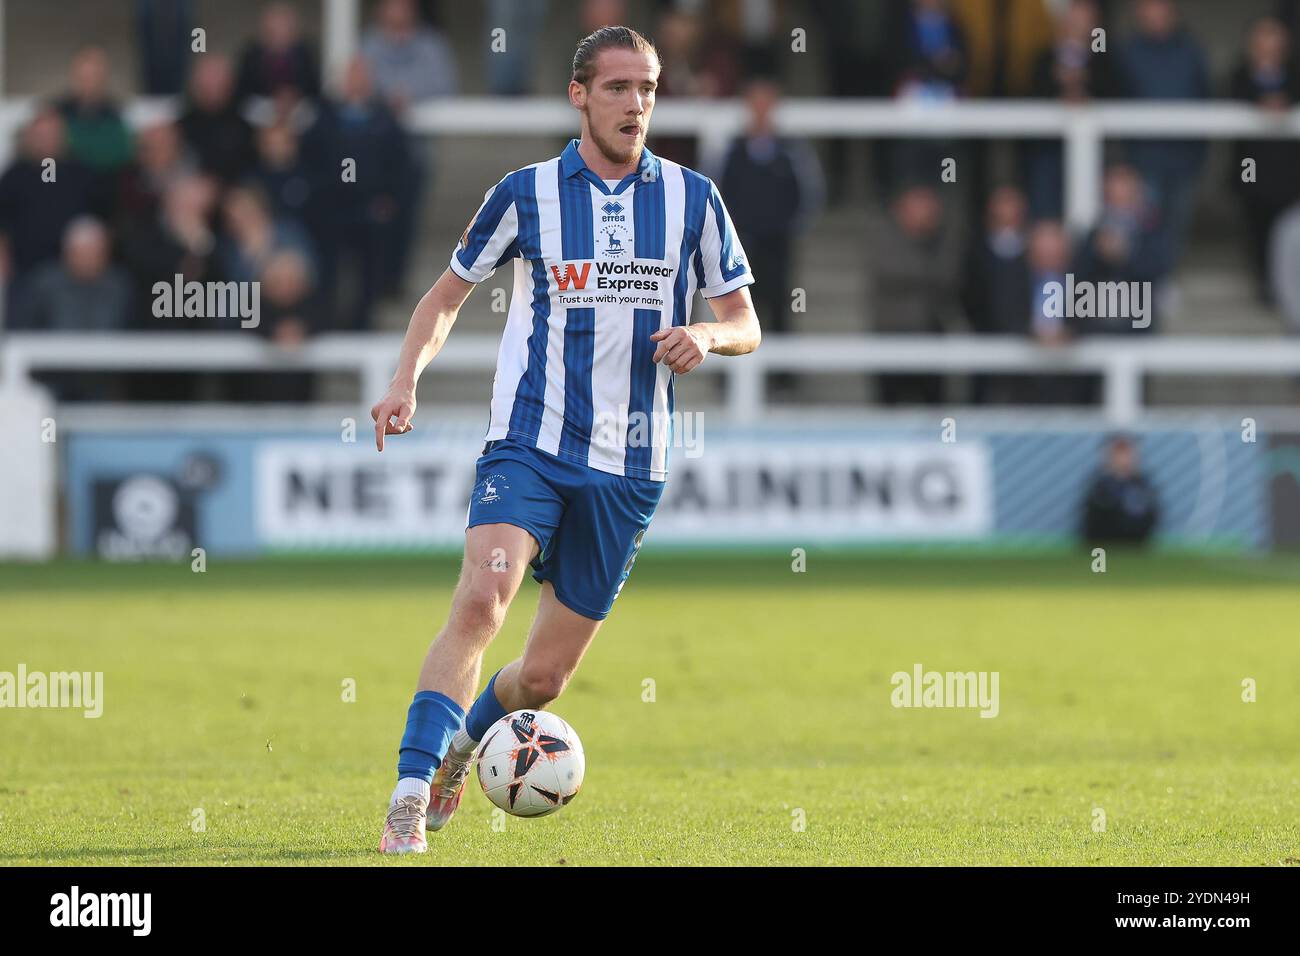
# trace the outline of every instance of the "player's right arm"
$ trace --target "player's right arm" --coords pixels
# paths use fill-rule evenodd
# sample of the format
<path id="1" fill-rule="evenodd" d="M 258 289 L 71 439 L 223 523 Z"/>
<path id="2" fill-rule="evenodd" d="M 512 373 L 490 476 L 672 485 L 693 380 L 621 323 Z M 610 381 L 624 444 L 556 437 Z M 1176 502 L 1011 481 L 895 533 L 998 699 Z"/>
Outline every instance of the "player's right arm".
<path id="1" fill-rule="evenodd" d="M 517 255 L 518 217 L 515 202 L 515 176 L 512 172 L 488 190 L 481 205 L 463 234 L 447 269 L 421 300 L 413 313 L 400 354 L 397 370 L 386 394 L 370 411 L 375 420 L 376 448 L 382 453 L 385 435 L 402 434 L 411 430 L 410 420 L 416 408 L 415 387 L 419 376 L 442 346 L 464 302 L 476 284 L 487 278 L 500 264 Z"/>
<path id="2" fill-rule="evenodd" d="M 402 434 L 411 430 L 410 420 L 416 408 L 415 389 L 419 376 L 442 347 L 461 307 L 475 286 L 447 269 L 416 305 L 403 342 L 396 371 L 384 397 L 372 407 L 377 449 L 382 452 L 385 435 Z"/>

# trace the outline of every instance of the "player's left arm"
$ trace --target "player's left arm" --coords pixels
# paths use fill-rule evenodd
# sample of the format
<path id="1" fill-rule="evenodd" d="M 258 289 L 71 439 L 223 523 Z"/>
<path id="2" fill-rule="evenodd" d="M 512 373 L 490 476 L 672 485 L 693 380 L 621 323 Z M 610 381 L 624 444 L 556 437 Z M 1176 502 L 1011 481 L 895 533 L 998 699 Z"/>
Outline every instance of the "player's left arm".
<path id="1" fill-rule="evenodd" d="M 722 355 L 742 355 L 756 350 L 761 340 L 761 331 L 748 288 L 743 287 L 707 300 L 716 321 L 659 330 L 651 335 L 651 339 L 659 344 L 652 360 L 665 363 L 677 374 L 685 374 L 699 365 L 710 352 Z"/>
<path id="2" fill-rule="evenodd" d="M 677 375 L 689 372 L 701 363 L 709 352 L 725 355 L 740 355 L 754 351 L 760 343 L 761 332 L 748 287 L 754 280 L 736 232 L 716 185 L 708 182 L 709 194 L 701 226 L 698 264 L 702 272 L 701 291 L 714 314 L 715 322 L 670 327 L 654 333 L 651 338 L 659 344 L 653 357 L 655 362 L 665 362 Z"/>

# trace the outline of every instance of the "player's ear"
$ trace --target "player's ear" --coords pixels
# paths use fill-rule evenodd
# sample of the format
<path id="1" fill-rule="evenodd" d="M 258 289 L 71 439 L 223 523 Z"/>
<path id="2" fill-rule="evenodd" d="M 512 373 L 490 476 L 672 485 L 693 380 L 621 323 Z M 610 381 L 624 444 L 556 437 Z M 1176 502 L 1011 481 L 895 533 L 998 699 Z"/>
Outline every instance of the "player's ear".
<path id="1" fill-rule="evenodd" d="M 582 110 L 585 106 L 585 102 L 587 94 L 587 89 L 583 84 L 575 80 L 571 80 L 568 89 L 568 95 L 570 103 L 578 110 Z"/>

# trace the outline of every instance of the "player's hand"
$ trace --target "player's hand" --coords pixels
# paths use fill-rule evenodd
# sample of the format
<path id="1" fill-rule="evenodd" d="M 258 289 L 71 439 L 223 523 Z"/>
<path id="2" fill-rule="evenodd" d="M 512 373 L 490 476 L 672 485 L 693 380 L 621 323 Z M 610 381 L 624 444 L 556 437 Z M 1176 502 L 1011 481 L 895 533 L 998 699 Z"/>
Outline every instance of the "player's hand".
<path id="1" fill-rule="evenodd" d="M 378 451 L 383 452 L 385 435 L 403 434 L 413 429 L 410 421 L 416 409 L 416 400 L 413 388 L 392 384 L 383 398 L 371 408 L 371 415 L 375 422 L 376 447 Z"/>
<path id="2" fill-rule="evenodd" d="M 649 338 L 659 344 L 653 356 L 653 362 L 666 364 L 675 374 L 685 374 L 699 365 L 709 353 L 709 344 L 707 334 L 700 326 L 675 326 L 654 332 Z"/>

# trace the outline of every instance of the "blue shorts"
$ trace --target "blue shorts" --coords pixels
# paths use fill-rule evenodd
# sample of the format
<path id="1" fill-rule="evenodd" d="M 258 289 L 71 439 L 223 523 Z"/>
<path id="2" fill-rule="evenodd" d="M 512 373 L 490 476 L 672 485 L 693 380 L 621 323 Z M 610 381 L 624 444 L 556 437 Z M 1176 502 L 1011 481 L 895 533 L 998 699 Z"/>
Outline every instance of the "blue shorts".
<path id="1" fill-rule="evenodd" d="M 609 474 L 507 438 L 489 442 L 477 464 L 466 527 L 503 522 L 527 530 L 536 540 L 540 549 L 532 564 L 535 580 L 551 582 L 558 600 L 572 611 L 591 619 L 604 620 L 629 574 L 641 543 L 664 489 L 665 482 Z"/>

